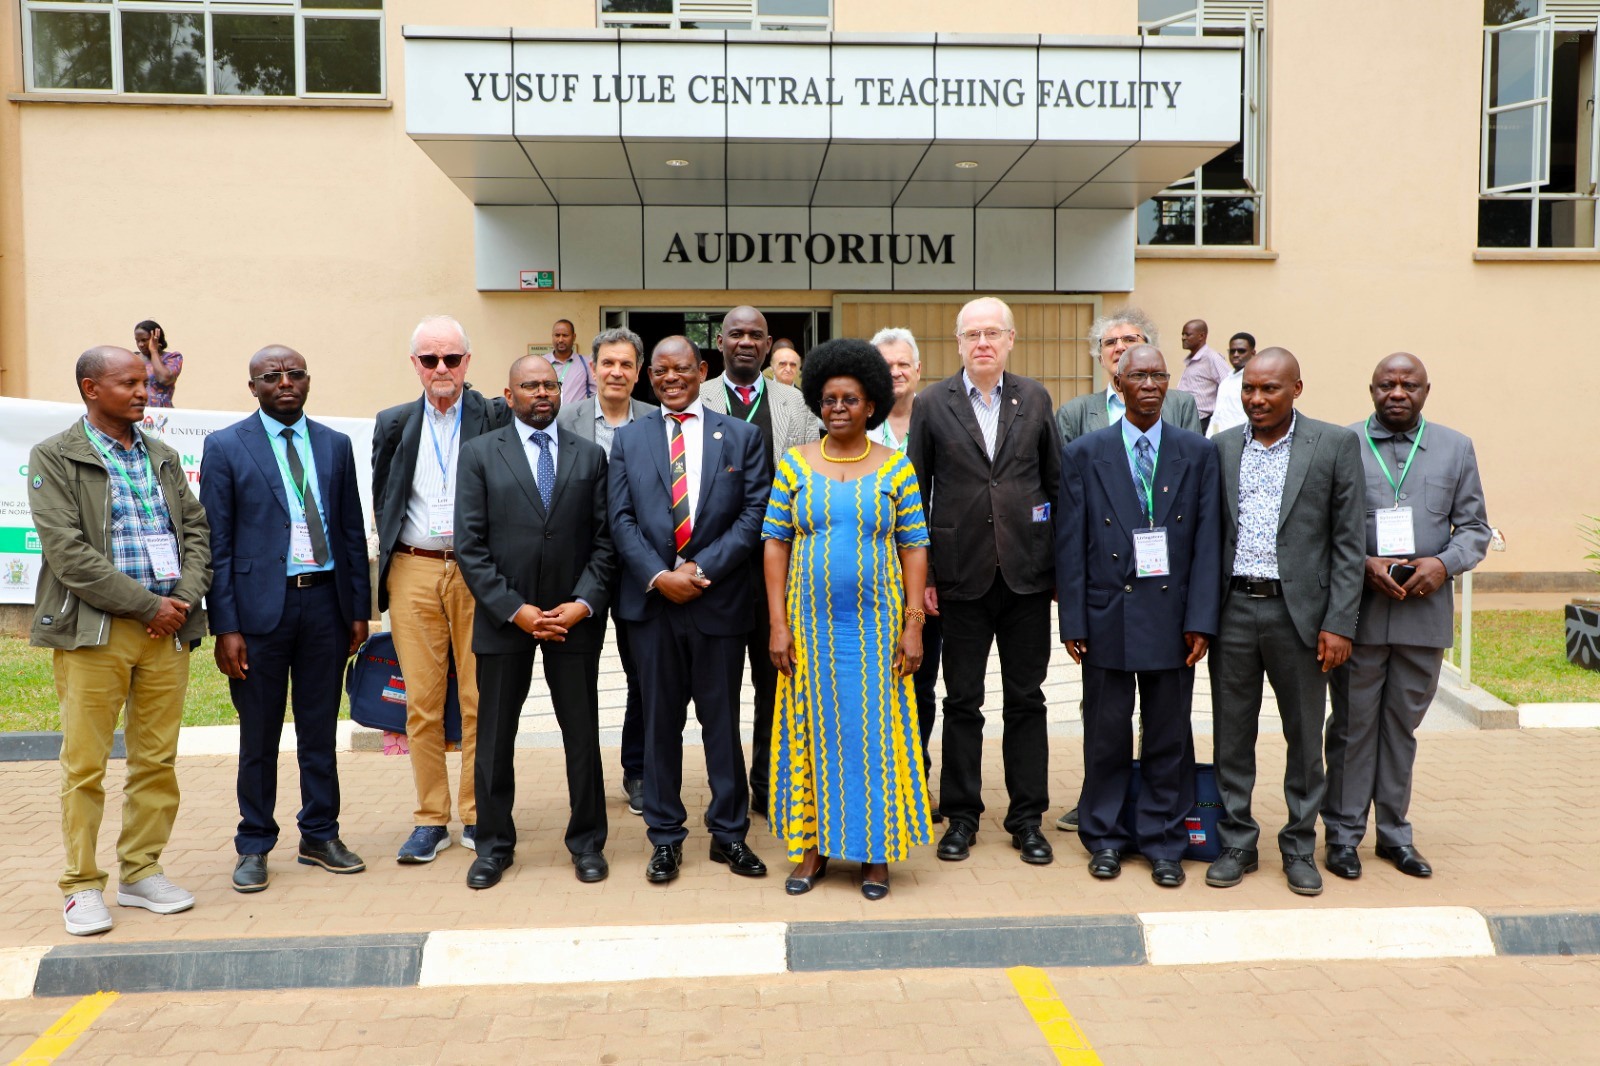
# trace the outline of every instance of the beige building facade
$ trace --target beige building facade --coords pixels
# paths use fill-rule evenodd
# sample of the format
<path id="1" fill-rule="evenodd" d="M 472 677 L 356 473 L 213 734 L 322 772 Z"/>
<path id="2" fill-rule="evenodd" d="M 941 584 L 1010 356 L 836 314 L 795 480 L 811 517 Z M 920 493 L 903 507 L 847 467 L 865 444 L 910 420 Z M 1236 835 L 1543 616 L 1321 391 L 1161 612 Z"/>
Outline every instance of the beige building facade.
<path id="1" fill-rule="evenodd" d="M 1493 521 L 1509 542 L 1481 570 L 1571 588 L 1586 580 L 1578 523 L 1600 510 L 1600 473 L 1587 425 L 1600 403 L 1600 257 L 1595 238 L 1595 16 L 1582 5 L 1536 0 L 1308 0 L 1224 3 L 1085 0 L 978 5 L 942 0 L 753 0 L 742 27 L 858 43 L 912 41 L 927 33 L 1044 36 L 1066 49 L 1154 48 L 1149 38 L 1216 37 L 1239 65 L 1240 147 L 1198 164 L 1175 154 L 1165 193 L 1125 208 L 1131 281 L 1001 289 L 1018 309 L 1018 370 L 1042 378 L 1060 401 L 1098 384 L 1084 334 L 1095 313 L 1134 303 L 1157 319 L 1171 365 L 1185 320 L 1206 318 L 1216 349 L 1239 329 L 1301 357 L 1307 414 L 1345 424 L 1371 412 L 1365 386 L 1376 360 L 1397 349 L 1419 354 L 1434 379 L 1427 414 L 1475 438 Z M 344 6 L 289 0 L 271 9 L 292 76 L 239 46 L 238 5 L 173 0 L 165 41 L 187 29 L 196 64 L 161 68 L 135 49 L 151 5 L 0 0 L 0 392 L 39 399 L 73 400 L 72 358 L 91 343 L 131 344 L 134 322 L 153 317 L 187 358 L 176 396 L 179 406 L 245 409 L 247 356 L 269 342 L 304 351 L 314 372 L 313 409 L 329 415 L 366 416 L 417 392 L 405 354 L 411 327 L 425 313 L 454 313 L 472 333 L 474 383 L 494 391 L 508 363 L 570 318 L 582 339 L 611 323 L 702 323 L 738 302 L 781 312 L 805 342 L 906 324 L 925 340 L 925 383 L 954 370 L 953 314 L 972 287 L 568 288 L 511 292 L 483 285 L 484 202 L 429 154 L 408 121 L 407 62 L 423 28 L 448 23 L 464 35 L 537 36 L 659 21 L 662 35 L 707 22 L 690 1 L 542 0 L 351 0 Z M 107 61 L 102 61 L 92 17 L 105 13 Z M 361 75 L 339 83 L 337 62 L 360 65 Z M 741 38 L 705 28 L 732 53 Z"/>

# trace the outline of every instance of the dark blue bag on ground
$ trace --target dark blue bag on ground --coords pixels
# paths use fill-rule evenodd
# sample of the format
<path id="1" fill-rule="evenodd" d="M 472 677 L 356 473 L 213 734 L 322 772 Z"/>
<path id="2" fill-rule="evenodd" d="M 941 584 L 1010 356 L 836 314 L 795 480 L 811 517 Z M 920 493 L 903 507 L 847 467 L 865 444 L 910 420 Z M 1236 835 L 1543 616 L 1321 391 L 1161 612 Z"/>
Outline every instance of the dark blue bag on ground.
<path id="1" fill-rule="evenodd" d="M 1195 769 L 1195 804 L 1185 819 L 1189 842 L 1182 858 L 1188 860 L 1208 863 L 1217 859 L 1222 851 L 1217 829 L 1223 813 L 1213 764 L 1197 763 Z M 1132 837 L 1135 805 L 1142 784 L 1139 760 L 1134 760 L 1120 827 Z"/>
<path id="2" fill-rule="evenodd" d="M 347 668 L 345 686 L 349 698 L 351 719 L 359 725 L 392 733 L 406 734 L 406 688 L 397 658 L 391 633 L 384 631 L 373 634 L 361 646 Z M 457 679 L 452 656 L 449 672 L 445 711 L 445 733 L 447 742 L 460 743 L 462 732 Z"/>

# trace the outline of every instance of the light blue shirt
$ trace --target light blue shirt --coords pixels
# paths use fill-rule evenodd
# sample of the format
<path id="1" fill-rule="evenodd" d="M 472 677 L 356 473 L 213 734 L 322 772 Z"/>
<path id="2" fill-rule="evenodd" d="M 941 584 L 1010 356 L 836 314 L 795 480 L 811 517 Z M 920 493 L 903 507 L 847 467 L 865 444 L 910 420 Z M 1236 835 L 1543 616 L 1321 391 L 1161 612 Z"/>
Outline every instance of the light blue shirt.
<path id="1" fill-rule="evenodd" d="M 962 375 L 963 385 L 966 390 L 983 437 L 987 456 L 993 461 L 995 451 L 1004 378 L 1002 373 L 993 389 L 988 395 L 984 395 L 963 368 Z"/>
<path id="2" fill-rule="evenodd" d="M 1128 457 L 1130 473 L 1137 479 L 1136 449 L 1138 439 L 1143 437 L 1149 440 L 1152 451 L 1152 464 L 1154 465 L 1160 449 L 1162 429 L 1162 421 L 1158 419 L 1148 431 L 1141 431 L 1125 418 L 1121 420 L 1123 438 Z"/>
<path id="3" fill-rule="evenodd" d="M 325 539 L 328 535 L 327 512 L 320 495 L 317 471 L 309 440 L 309 421 L 303 413 L 298 421 L 288 426 L 270 417 L 264 412 L 257 412 L 276 456 L 292 522 L 305 521 L 305 512 L 289 471 L 286 441 L 280 435 L 285 428 L 293 431 L 295 444 L 307 479 L 306 493 L 316 501 L 323 524 Z M 320 566 L 313 563 L 298 563 L 293 560 L 292 553 L 286 555 L 286 576 L 323 571 L 332 571 L 335 566 L 330 537 L 328 562 Z"/>
<path id="4" fill-rule="evenodd" d="M 536 488 L 538 480 L 538 467 L 541 450 L 541 446 L 532 439 L 532 435 L 540 430 L 519 420 L 517 424 L 519 433 L 524 445 L 524 453 L 529 465 Z M 545 446 L 549 451 L 552 463 L 558 470 L 558 453 L 557 426 L 553 421 L 541 431 L 550 438 Z"/>
<path id="5" fill-rule="evenodd" d="M 1107 420 L 1108 426 L 1115 424 L 1125 416 L 1125 402 L 1113 386 L 1108 386 L 1106 402 Z"/>

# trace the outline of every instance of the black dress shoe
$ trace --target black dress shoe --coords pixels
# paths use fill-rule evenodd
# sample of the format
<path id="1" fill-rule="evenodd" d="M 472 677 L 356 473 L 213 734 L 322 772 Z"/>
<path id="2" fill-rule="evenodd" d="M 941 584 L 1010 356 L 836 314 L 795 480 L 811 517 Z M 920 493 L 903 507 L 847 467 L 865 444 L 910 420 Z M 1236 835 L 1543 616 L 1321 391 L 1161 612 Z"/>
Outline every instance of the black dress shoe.
<path id="1" fill-rule="evenodd" d="M 1030 826 L 1012 834 L 1012 846 L 1021 852 L 1021 859 L 1026 863 L 1038 865 L 1050 864 L 1053 860 L 1053 849 L 1040 830 L 1039 826 Z"/>
<path id="2" fill-rule="evenodd" d="M 764 820 L 770 821 L 769 810 L 769 798 L 765 795 L 759 795 L 753 794 L 749 808 L 751 813 L 760 817 Z"/>
<path id="3" fill-rule="evenodd" d="M 504 871 L 513 864 L 513 858 L 498 859 L 488 856 L 479 856 L 471 863 L 465 880 L 469 888 L 480 890 L 491 888 L 500 882 Z"/>
<path id="4" fill-rule="evenodd" d="M 952 821 L 937 846 L 937 858 L 947 861 L 961 861 L 970 858 L 970 846 L 975 842 L 977 830 L 957 821 Z"/>
<path id="5" fill-rule="evenodd" d="M 674 880 L 678 877 L 682 862 L 682 845 L 668 845 L 662 844 L 655 847 L 646 869 L 647 880 L 653 883 L 665 883 Z"/>
<path id="6" fill-rule="evenodd" d="M 1093 853 L 1088 865 L 1088 869 L 1094 877 L 1101 879 L 1114 879 L 1120 874 L 1121 866 L 1121 853 L 1114 849 L 1103 849 Z"/>
<path id="7" fill-rule="evenodd" d="M 1310 896 L 1320 895 L 1323 890 L 1323 882 L 1312 855 L 1291 854 L 1285 853 L 1283 857 L 1284 868 L 1289 888 L 1296 894 Z"/>
<path id="8" fill-rule="evenodd" d="M 889 893 L 888 876 L 886 872 L 882 881 L 869 879 L 864 876 L 861 885 L 861 892 L 864 898 L 870 901 L 878 901 L 886 897 Z"/>
<path id="9" fill-rule="evenodd" d="M 363 860 L 345 846 L 339 838 L 323 841 L 315 841 L 301 837 L 297 861 L 302 864 L 318 866 L 337 874 L 353 874 L 366 870 Z"/>
<path id="10" fill-rule="evenodd" d="M 596 851 L 574 855 L 572 859 L 578 881 L 586 883 L 594 883 L 604 880 L 608 876 L 609 868 L 607 861 L 601 852 Z"/>
<path id="11" fill-rule="evenodd" d="M 1329 845 L 1326 849 L 1324 865 L 1328 871 L 1342 878 L 1353 880 L 1361 877 L 1362 867 L 1357 848 L 1353 846 Z"/>
<path id="12" fill-rule="evenodd" d="M 1167 888 L 1177 888 L 1184 884 L 1186 877 L 1179 860 L 1156 859 L 1151 861 L 1152 871 L 1152 880 L 1156 885 Z"/>
<path id="13" fill-rule="evenodd" d="M 1063 831 L 1076 832 L 1078 828 L 1079 818 L 1079 809 L 1075 807 L 1064 814 L 1055 824 L 1057 829 Z"/>
<path id="14" fill-rule="evenodd" d="M 938 806 L 934 806 L 930 812 L 930 817 L 932 824 L 942 824 L 945 820 L 942 811 Z"/>
<path id="15" fill-rule="evenodd" d="M 267 867 L 267 858 L 265 854 L 248 854 L 239 856 L 233 873 L 232 884 L 235 890 L 242 893 L 252 893 L 262 891 L 267 887 L 269 879 Z"/>
<path id="16" fill-rule="evenodd" d="M 1256 852 L 1238 848 L 1224 848 L 1219 856 L 1208 868 L 1205 879 L 1206 884 L 1213 887 L 1234 887 L 1242 881 L 1244 874 L 1254 872 L 1259 869 L 1259 860 Z"/>
<path id="17" fill-rule="evenodd" d="M 828 866 L 828 857 L 822 856 L 815 873 L 811 877 L 789 876 L 785 881 L 784 886 L 787 893 L 791 895 L 798 895 L 807 893 L 820 881 L 825 878 Z"/>
<path id="18" fill-rule="evenodd" d="M 1433 870 L 1415 846 L 1407 845 L 1393 846 L 1377 845 L 1376 855 L 1393 863 L 1398 870 L 1408 875 L 1421 878 L 1431 877 Z"/>
<path id="19" fill-rule="evenodd" d="M 743 840 L 732 841 L 725 844 L 712 840 L 709 851 L 709 856 L 712 861 L 728 865 L 731 871 L 736 874 L 749 877 L 764 877 L 767 873 L 767 867 Z"/>
<path id="20" fill-rule="evenodd" d="M 629 812 L 635 815 L 643 815 L 643 783 L 642 778 L 624 778 L 623 787 L 628 799 L 628 806 Z"/>

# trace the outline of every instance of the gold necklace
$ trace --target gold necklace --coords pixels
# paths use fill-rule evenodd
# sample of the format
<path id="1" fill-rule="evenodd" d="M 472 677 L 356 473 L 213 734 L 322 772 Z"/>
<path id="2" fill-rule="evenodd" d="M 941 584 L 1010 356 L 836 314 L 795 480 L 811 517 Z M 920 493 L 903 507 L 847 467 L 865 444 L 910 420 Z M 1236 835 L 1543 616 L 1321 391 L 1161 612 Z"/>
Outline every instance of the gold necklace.
<path id="1" fill-rule="evenodd" d="M 857 456 L 836 458 L 829 455 L 826 446 L 826 436 L 819 443 L 819 450 L 825 461 L 842 464 L 859 462 L 865 459 L 870 454 L 872 443 L 869 438 L 864 451 Z"/>

